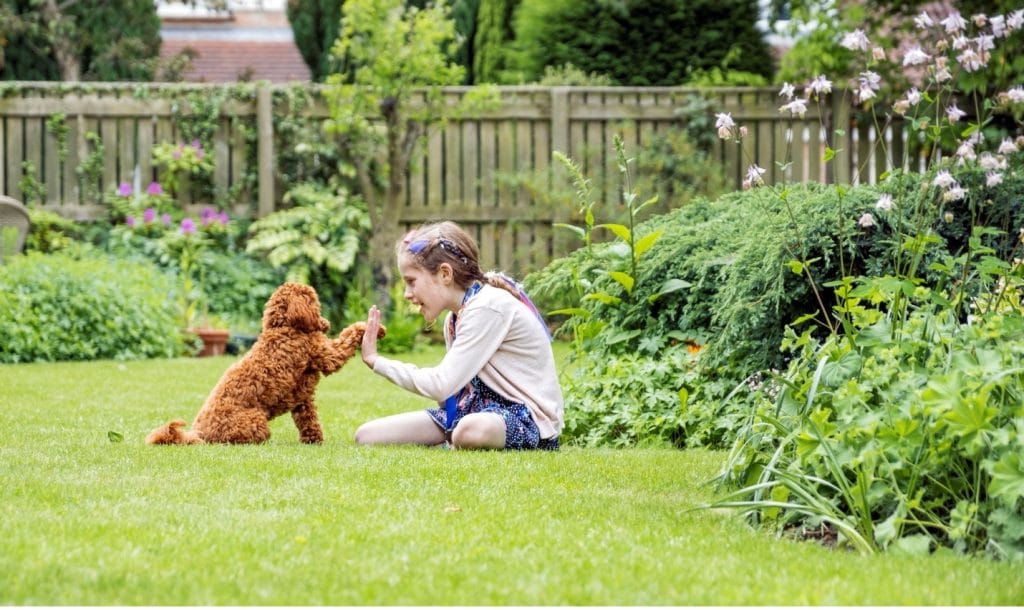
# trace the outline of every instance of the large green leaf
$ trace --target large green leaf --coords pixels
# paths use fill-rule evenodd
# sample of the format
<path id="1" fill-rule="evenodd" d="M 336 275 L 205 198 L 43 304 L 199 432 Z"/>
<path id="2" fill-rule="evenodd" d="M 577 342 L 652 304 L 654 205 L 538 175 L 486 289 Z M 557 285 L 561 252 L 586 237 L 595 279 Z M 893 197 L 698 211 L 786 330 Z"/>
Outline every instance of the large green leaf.
<path id="1" fill-rule="evenodd" d="M 988 493 L 992 496 L 1000 499 L 1009 507 L 1014 507 L 1018 499 L 1024 496 L 1024 456 L 1021 451 L 1005 453 L 1001 459 L 990 466 L 991 479 L 988 488 Z"/>

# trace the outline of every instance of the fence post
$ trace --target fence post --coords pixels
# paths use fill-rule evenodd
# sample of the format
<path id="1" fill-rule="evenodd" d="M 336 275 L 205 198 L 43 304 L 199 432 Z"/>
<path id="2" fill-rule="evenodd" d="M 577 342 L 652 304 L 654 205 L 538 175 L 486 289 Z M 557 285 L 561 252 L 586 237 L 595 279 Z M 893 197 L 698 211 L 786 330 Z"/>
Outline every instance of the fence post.
<path id="1" fill-rule="evenodd" d="M 258 217 L 265 217 L 274 211 L 275 205 L 274 139 L 272 112 L 272 93 L 270 88 L 262 85 L 257 91 L 257 151 L 258 173 Z"/>
<path id="2" fill-rule="evenodd" d="M 570 88 L 565 86 L 559 86 L 551 88 L 551 134 L 552 152 L 559 151 L 570 156 L 569 143 L 569 94 Z"/>
<path id="3" fill-rule="evenodd" d="M 831 124 L 826 134 L 827 140 L 835 151 L 834 163 L 828 167 L 835 167 L 835 174 L 826 178 L 831 178 L 831 182 L 839 184 L 851 184 L 853 157 L 852 153 L 853 141 L 851 130 L 851 103 L 847 98 L 843 90 L 834 90 L 832 94 L 832 101 Z M 835 132 L 840 129 L 843 131 L 841 136 Z"/>

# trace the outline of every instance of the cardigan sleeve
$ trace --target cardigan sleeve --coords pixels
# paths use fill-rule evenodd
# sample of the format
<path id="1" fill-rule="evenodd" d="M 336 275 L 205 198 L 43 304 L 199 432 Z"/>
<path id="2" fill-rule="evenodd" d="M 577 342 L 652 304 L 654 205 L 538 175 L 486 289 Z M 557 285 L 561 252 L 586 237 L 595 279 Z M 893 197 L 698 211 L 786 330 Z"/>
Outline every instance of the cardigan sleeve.
<path id="1" fill-rule="evenodd" d="M 468 384 L 491 358 L 505 339 L 508 332 L 508 323 L 499 312 L 489 307 L 466 308 L 458 318 L 456 324 L 456 336 L 441 362 L 433 367 L 425 368 L 379 356 L 374 365 L 373 370 L 403 388 L 429 398 L 442 402 Z"/>

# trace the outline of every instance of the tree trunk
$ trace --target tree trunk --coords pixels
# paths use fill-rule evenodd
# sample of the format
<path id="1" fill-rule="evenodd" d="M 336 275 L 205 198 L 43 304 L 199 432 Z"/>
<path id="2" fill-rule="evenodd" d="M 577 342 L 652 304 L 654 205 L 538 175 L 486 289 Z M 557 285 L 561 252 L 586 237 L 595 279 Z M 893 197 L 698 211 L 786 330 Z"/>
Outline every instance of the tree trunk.
<path id="1" fill-rule="evenodd" d="M 56 0 L 47 0 L 40 6 L 49 33 L 54 52 L 54 56 L 60 72 L 62 82 L 78 82 L 81 78 L 81 59 L 79 55 L 79 51 L 75 46 L 74 41 L 77 37 L 74 22 L 65 17 L 58 6 Z"/>

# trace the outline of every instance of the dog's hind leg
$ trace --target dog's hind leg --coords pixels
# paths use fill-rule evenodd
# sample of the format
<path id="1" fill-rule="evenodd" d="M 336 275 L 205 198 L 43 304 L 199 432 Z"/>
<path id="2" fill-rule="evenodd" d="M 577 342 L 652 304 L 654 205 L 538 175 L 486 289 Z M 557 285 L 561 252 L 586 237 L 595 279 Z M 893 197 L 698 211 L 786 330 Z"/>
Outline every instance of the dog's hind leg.
<path id="1" fill-rule="evenodd" d="M 269 439 L 271 434 L 267 419 L 263 412 L 255 409 L 246 409 L 242 412 L 233 413 L 230 417 L 223 417 L 205 421 L 201 425 L 202 435 L 206 442 L 237 444 L 262 443 Z"/>
<path id="2" fill-rule="evenodd" d="M 292 410 L 291 414 L 294 422 L 299 432 L 301 442 L 306 443 L 321 443 L 323 440 L 323 434 L 316 409 L 315 405 L 312 400 L 309 400 Z"/>

